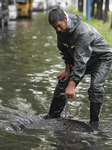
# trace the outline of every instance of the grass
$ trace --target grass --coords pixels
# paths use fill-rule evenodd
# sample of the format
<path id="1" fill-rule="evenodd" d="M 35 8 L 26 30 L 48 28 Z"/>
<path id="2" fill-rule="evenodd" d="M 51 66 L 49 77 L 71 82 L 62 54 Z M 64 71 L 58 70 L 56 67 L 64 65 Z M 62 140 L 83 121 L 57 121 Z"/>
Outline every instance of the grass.
<path id="1" fill-rule="evenodd" d="M 111 47 L 112 47 L 112 29 L 110 29 L 111 19 L 112 12 L 109 12 L 109 22 L 104 24 L 102 20 L 98 20 L 93 18 L 92 17 L 90 21 L 88 21 L 87 22 L 86 17 L 84 17 L 82 12 L 75 11 L 75 9 L 72 5 L 72 11 L 76 14 L 81 17 L 82 21 L 83 21 L 91 25 L 97 29 L 100 33 L 106 40 Z"/>

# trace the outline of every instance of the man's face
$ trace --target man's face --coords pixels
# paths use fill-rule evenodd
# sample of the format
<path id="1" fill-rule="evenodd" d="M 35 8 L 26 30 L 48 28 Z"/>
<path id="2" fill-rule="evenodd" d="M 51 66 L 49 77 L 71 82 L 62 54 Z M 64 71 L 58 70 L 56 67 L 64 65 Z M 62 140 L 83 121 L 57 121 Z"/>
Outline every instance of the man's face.
<path id="1" fill-rule="evenodd" d="M 66 32 L 67 28 L 67 19 L 65 15 L 65 20 L 63 21 L 58 21 L 56 22 L 52 25 L 55 30 L 61 33 L 62 33 Z"/>

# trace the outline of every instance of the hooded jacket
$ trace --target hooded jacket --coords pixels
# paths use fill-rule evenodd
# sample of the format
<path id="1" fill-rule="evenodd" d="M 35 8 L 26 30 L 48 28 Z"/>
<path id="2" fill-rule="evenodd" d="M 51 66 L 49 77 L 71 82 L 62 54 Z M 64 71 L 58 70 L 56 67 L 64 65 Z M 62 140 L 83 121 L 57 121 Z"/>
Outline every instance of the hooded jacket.
<path id="1" fill-rule="evenodd" d="M 63 55 L 62 59 L 63 58 L 65 62 L 65 64 L 70 64 L 72 65 L 72 69 L 70 77 L 70 80 L 74 81 L 77 85 L 80 82 L 86 71 L 88 67 L 90 68 L 99 61 L 105 61 L 109 62 L 112 61 L 112 51 L 110 47 L 106 41 L 98 31 L 93 27 L 86 23 L 82 21 L 81 21 L 80 17 L 74 14 L 69 14 L 68 16 L 70 20 L 71 18 L 72 23 L 73 23 L 71 28 L 68 28 L 66 32 L 64 33 L 57 32 L 57 43 L 58 48 L 61 52 L 61 55 Z"/>

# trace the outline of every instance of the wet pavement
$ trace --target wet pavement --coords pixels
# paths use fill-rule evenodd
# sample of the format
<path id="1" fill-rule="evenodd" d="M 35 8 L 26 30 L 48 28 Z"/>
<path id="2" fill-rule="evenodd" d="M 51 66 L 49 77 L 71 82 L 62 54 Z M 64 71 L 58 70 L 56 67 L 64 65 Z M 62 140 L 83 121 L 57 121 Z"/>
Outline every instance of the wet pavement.
<path id="1" fill-rule="evenodd" d="M 75 150 L 73 149 L 82 150 L 111 150 L 112 144 L 112 108 L 111 110 L 112 102 L 112 73 L 106 81 L 105 88 L 104 102 L 102 110 L 100 125 L 96 131 L 92 133 L 63 130 L 62 129 L 62 122 L 58 122 L 60 126 L 56 126 L 58 120 L 51 120 L 48 124 L 42 120 L 38 123 L 39 119 L 39 115 L 48 113 L 49 107 L 57 81 L 56 74 L 64 70 L 64 64 L 59 53 L 58 49 L 56 47 L 56 33 L 49 24 L 47 19 L 48 15 L 47 13 L 34 13 L 31 20 L 24 19 L 20 19 L 16 21 L 10 21 L 8 27 L 4 27 L 4 29 L 0 31 L 0 150 L 38 150 L 42 149 L 49 150 Z M 85 122 L 89 122 L 89 103 L 88 99 L 87 90 L 89 87 L 90 77 L 86 76 L 79 85 L 76 90 L 76 98 L 68 101 L 67 115 L 67 119 L 77 120 Z M 55 124 L 52 127 L 52 121 Z M 63 116 L 65 115 L 63 111 Z"/>

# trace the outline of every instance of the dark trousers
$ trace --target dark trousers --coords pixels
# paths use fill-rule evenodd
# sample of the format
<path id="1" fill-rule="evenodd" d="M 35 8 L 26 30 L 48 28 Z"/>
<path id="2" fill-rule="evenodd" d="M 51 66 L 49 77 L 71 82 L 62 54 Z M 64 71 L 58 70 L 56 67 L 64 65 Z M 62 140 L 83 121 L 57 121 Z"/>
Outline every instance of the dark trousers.
<path id="1" fill-rule="evenodd" d="M 103 62 L 101 61 L 96 64 L 95 64 L 91 67 L 87 67 L 85 74 L 86 76 L 86 74 L 90 74 L 91 76 L 90 89 L 89 87 L 88 93 L 90 102 L 95 103 L 101 103 L 103 102 L 104 88 L 104 83 L 107 77 L 109 76 L 111 64 L 110 62 Z M 67 87 L 70 80 L 69 78 L 66 82 L 62 82 L 58 81 L 58 83 L 54 92 L 54 94 L 50 108 L 49 113 L 50 116 L 55 117 L 60 117 L 61 113 L 63 110 L 66 103 L 66 100 L 64 95 L 66 87 Z"/>

